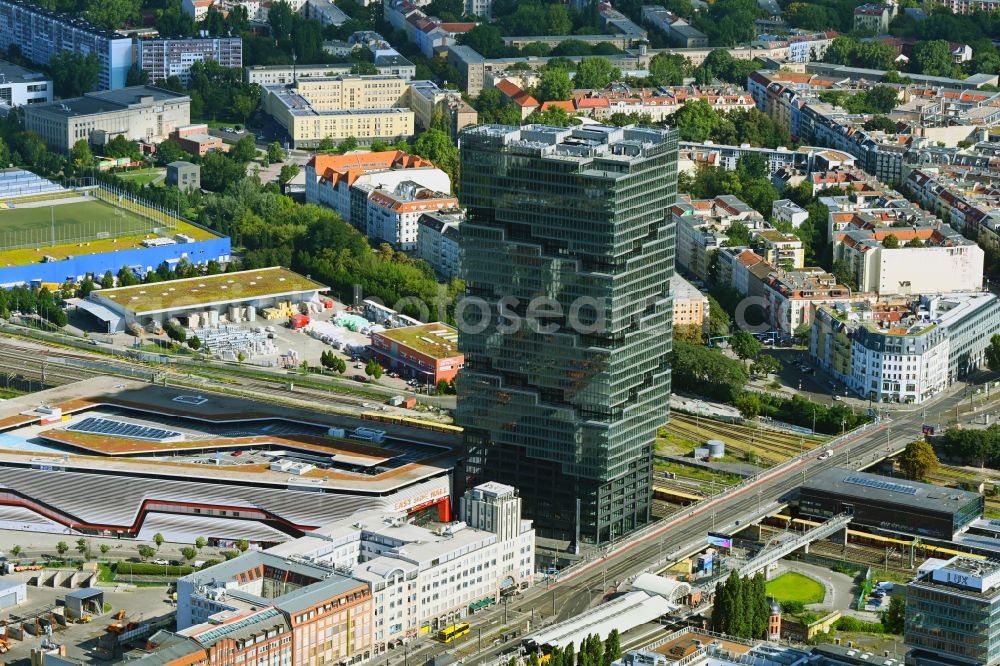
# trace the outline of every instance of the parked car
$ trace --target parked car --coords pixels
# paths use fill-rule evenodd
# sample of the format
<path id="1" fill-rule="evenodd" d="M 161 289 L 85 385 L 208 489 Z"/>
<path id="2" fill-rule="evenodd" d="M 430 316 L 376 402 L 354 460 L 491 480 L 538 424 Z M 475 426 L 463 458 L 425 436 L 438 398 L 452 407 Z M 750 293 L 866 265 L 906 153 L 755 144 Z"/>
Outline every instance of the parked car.
<path id="1" fill-rule="evenodd" d="M 366 383 L 368 380 L 364 375 L 356 374 L 352 376 L 353 381 L 354 380 L 362 383 Z"/>
<path id="2" fill-rule="evenodd" d="M 152 560 L 154 561 L 151 562 L 156 565 L 161 565 L 165 566 L 169 565 L 169 561 L 165 559 L 160 558 Z"/>

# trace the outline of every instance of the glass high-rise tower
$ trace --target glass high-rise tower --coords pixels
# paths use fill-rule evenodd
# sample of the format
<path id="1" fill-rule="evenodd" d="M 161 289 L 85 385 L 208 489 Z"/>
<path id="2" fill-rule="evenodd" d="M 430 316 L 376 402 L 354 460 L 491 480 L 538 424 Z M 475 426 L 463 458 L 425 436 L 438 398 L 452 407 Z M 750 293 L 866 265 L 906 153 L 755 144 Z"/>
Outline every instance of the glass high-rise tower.
<path id="1" fill-rule="evenodd" d="M 472 484 L 493 479 L 518 488 L 525 511 L 543 537 L 604 544 L 650 521 L 652 453 L 657 428 L 665 424 L 668 412 L 672 311 L 669 284 L 674 268 L 674 229 L 667 209 L 676 196 L 677 135 L 675 131 L 597 126 L 562 128 L 534 125 L 519 128 L 483 125 L 461 133 L 461 201 L 469 212 L 461 233 L 462 269 L 468 293 L 460 313 L 460 348 L 466 360 L 459 382 L 458 421 L 466 430 L 466 461 L 459 480 Z"/>

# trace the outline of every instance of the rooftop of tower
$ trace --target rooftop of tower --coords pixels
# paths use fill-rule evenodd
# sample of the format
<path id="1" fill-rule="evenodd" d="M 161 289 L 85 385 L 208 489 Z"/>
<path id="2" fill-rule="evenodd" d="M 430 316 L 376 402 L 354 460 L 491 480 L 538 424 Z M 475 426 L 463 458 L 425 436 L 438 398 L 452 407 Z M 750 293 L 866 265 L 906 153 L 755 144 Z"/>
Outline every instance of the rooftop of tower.
<path id="1" fill-rule="evenodd" d="M 559 127 L 536 124 L 519 127 L 503 125 L 479 125 L 462 131 L 463 139 L 483 138 L 501 141 L 501 145 L 510 149 L 519 148 L 536 151 L 546 156 L 576 159 L 599 157 L 612 159 L 619 158 L 625 161 L 645 155 L 647 151 L 668 142 L 672 135 L 670 131 L 635 127 L 616 127 L 594 124 L 571 127 Z"/>

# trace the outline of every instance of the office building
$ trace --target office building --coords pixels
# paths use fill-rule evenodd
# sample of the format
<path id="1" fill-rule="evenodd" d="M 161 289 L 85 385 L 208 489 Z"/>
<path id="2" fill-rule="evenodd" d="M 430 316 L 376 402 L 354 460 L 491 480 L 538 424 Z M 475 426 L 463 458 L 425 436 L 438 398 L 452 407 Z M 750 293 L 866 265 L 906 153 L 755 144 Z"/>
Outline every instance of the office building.
<path id="1" fill-rule="evenodd" d="M 994 666 L 1000 662 L 1000 623 L 995 620 L 1000 608 L 1000 565 L 995 561 L 956 556 L 946 562 L 936 562 L 937 566 L 923 567 L 917 578 L 906 585 L 906 605 L 904 639 L 909 651 L 905 663 L 914 666 Z"/>
<path id="2" fill-rule="evenodd" d="M 245 67 L 245 78 L 248 83 L 256 83 L 263 86 L 282 84 L 289 85 L 298 80 L 307 78 L 320 77 L 329 78 L 339 76 L 350 75 L 355 66 L 355 63 L 333 63 L 317 65 L 257 65 Z M 408 81 L 415 76 L 415 65 L 401 56 L 398 58 L 386 57 L 382 63 L 376 62 L 375 66 L 381 76 L 397 76 Z"/>
<path id="3" fill-rule="evenodd" d="M 4 61 L 0 60 L 0 108 L 9 108 L 52 101 L 53 95 L 53 86 L 51 78 L 47 76 Z"/>
<path id="4" fill-rule="evenodd" d="M 676 196 L 676 132 L 600 125 L 564 128 L 531 125 L 519 128 L 480 125 L 461 134 L 462 200 L 468 211 L 461 238 L 463 267 L 469 296 L 481 299 L 480 320 L 464 329 L 459 343 L 467 362 L 459 388 L 458 421 L 465 428 L 467 460 L 460 484 L 505 480 L 519 489 L 525 512 L 543 535 L 579 542 L 604 543 L 649 522 L 651 503 L 651 451 L 656 429 L 665 423 L 670 386 L 671 310 L 669 279 L 673 271 L 673 223 L 664 215 Z M 551 311 L 561 307 L 563 317 L 547 318 L 534 312 L 542 294 Z M 527 321 L 518 316 L 513 324 L 497 314 L 513 307 L 516 314 L 531 313 Z"/>
<path id="5" fill-rule="evenodd" d="M 461 209 L 448 209 L 439 211 L 423 213 L 418 219 L 417 246 L 416 256 L 429 264 L 442 279 L 449 280 L 459 274 L 460 266 L 460 244 L 461 223 L 465 218 L 465 211 Z"/>
<path id="6" fill-rule="evenodd" d="M 5 52 L 13 46 L 17 47 L 24 58 L 39 65 L 48 65 L 53 56 L 65 51 L 96 55 L 100 64 L 97 89 L 102 90 L 117 89 L 125 86 L 128 71 L 133 62 L 133 48 L 132 39 L 98 27 L 79 17 L 58 13 L 24 0 L 0 0 L 0 52 Z"/>
<path id="7" fill-rule="evenodd" d="M 25 128 L 38 134 L 50 149 L 66 154 L 77 140 L 86 140 L 94 146 L 101 146 L 119 135 L 131 140 L 154 144 L 163 141 L 177 128 L 190 124 L 190 98 L 186 95 L 150 86 L 136 86 L 110 91 L 87 93 L 81 97 L 66 99 L 48 103 L 25 106 L 24 123 Z"/>
<path id="8" fill-rule="evenodd" d="M 451 382 L 464 364 L 464 357 L 458 350 L 458 331 L 445 323 L 436 322 L 425 324 L 393 328 L 380 332 L 372 333 L 371 354 L 384 368 L 398 372 L 404 378 L 416 380 L 422 384 L 437 385 L 440 381 Z"/>
<path id="9" fill-rule="evenodd" d="M 200 189 L 200 165 L 185 161 L 175 161 L 167 164 L 166 177 L 166 184 L 169 186 L 174 186 L 186 192 L 194 190 Z"/>
<path id="10" fill-rule="evenodd" d="M 893 478 L 836 467 L 824 470 L 806 481 L 799 489 L 798 511 L 801 516 L 823 520 L 844 513 L 850 513 L 854 524 L 897 533 L 949 540 L 982 515 L 984 508 L 984 497 L 977 493 L 952 488 L 945 489 L 929 484 L 897 478 Z"/>
<path id="11" fill-rule="evenodd" d="M 336 141 L 353 138 L 365 143 L 377 139 L 396 141 L 414 135 L 414 113 L 405 107 L 408 84 L 402 78 L 391 76 L 361 76 L 347 75 L 333 77 L 313 77 L 298 79 L 292 86 L 278 85 L 264 86 L 263 108 L 285 131 L 293 147 L 314 146 L 327 138 Z"/>
<path id="12" fill-rule="evenodd" d="M 483 484 L 469 490 L 461 500 L 460 521 L 453 523 L 445 511 L 439 522 L 419 527 L 398 514 L 366 510 L 313 531 L 305 538 L 278 545 L 265 553 L 295 562 L 303 561 L 342 572 L 367 583 L 374 599 L 374 618 L 371 626 L 373 651 L 379 653 L 401 640 L 409 640 L 452 625 L 511 594 L 529 588 L 534 574 L 535 533 L 531 521 L 522 519 L 516 489 L 503 484 Z"/>
<path id="13" fill-rule="evenodd" d="M 150 81 L 159 81 L 176 75 L 185 86 L 189 83 L 191 66 L 196 62 L 212 60 L 225 68 L 242 68 L 242 39 L 238 37 L 222 38 L 152 39 L 138 40 L 136 46 L 137 66 L 149 74 Z"/>

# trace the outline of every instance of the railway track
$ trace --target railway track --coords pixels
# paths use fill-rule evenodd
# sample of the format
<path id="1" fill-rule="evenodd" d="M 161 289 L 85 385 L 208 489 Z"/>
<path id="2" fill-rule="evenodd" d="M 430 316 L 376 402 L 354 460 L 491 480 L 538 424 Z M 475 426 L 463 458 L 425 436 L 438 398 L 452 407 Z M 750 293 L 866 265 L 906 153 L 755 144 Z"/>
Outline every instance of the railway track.
<path id="1" fill-rule="evenodd" d="M 796 456 L 801 452 L 819 445 L 815 440 L 806 440 L 803 436 L 801 444 L 792 444 L 769 432 L 714 422 L 708 419 L 691 417 L 683 414 L 673 414 L 666 430 L 687 439 L 702 443 L 706 433 L 717 439 L 724 441 L 730 450 L 739 452 L 745 456 L 758 456 L 762 462 L 772 465 Z"/>
<path id="2" fill-rule="evenodd" d="M 867 565 L 875 569 L 886 570 L 886 549 L 860 544 L 847 544 L 846 553 L 843 545 L 824 540 L 819 540 L 811 543 L 809 547 L 810 553 L 848 562 Z M 890 548 L 888 570 L 911 576 L 915 570 L 908 567 L 908 553 Z M 769 526 L 761 525 L 761 538 L 765 541 L 776 534 L 785 533 L 782 529 Z"/>

